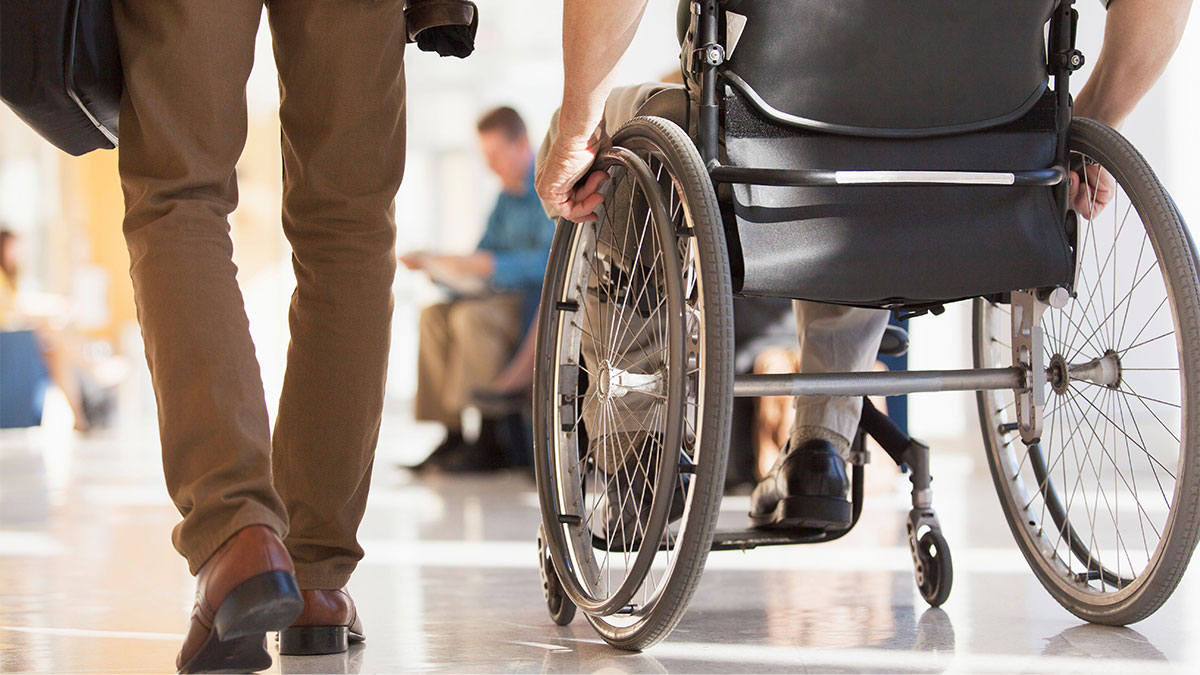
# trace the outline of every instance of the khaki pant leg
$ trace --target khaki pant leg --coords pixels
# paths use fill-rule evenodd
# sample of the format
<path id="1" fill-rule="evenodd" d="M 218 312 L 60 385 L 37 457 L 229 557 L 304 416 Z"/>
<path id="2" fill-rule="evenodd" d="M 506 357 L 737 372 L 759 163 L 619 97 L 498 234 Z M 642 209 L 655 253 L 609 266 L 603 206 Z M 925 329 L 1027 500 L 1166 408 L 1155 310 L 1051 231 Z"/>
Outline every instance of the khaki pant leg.
<path id="1" fill-rule="evenodd" d="M 124 231 L 130 254 L 135 299 L 157 402 L 164 471 L 168 492 L 184 519 L 173 531 L 173 544 L 187 559 L 193 574 L 230 535 L 249 524 L 266 524 L 285 536 L 288 516 L 270 482 L 269 427 L 263 388 L 233 263 L 227 216 L 237 205 L 235 166 L 244 146 L 247 122 L 245 86 L 251 67 L 263 0 L 114 0 L 114 14 L 125 80 L 120 122 L 119 167 L 126 208 Z"/>
<path id="2" fill-rule="evenodd" d="M 452 304 L 448 319 L 452 345 L 443 392 L 442 405 L 445 410 L 460 413 L 469 403 L 472 392 L 489 386 L 509 362 L 526 328 L 522 323 L 522 297 L 518 294 L 503 294 L 486 298 L 461 300 Z"/>
<path id="3" fill-rule="evenodd" d="M 394 201 L 403 174 L 405 121 L 404 21 L 402 0 L 274 0 L 267 5 L 281 92 L 280 114 L 284 173 L 283 228 L 292 246 L 297 285 L 289 311 L 291 341 L 273 443 L 274 484 L 288 511 L 292 527 L 285 542 L 295 562 L 297 580 L 302 588 L 341 588 L 363 555 L 356 533 L 365 508 L 383 404 L 393 302 L 391 289 L 396 267 Z"/>
<path id="4" fill-rule="evenodd" d="M 449 314 L 453 303 L 437 303 L 422 310 L 419 319 L 418 365 L 417 384 L 414 405 L 414 415 L 417 420 L 437 422 L 445 425 L 449 431 L 458 431 L 461 426 L 461 410 L 447 410 L 443 404 L 448 377 L 452 343 L 449 320 Z"/>
<path id="5" fill-rule="evenodd" d="M 800 344 L 800 366 L 803 373 L 818 373 L 870 371 L 875 361 L 882 336 L 887 324 L 889 311 L 848 307 L 796 300 L 794 304 Z M 848 445 L 856 433 L 862 408 L 862 397 L 837 397 L 808 396 L 795 398 L 796 411 L 793 435 L 804 435 L 804 427 L 815 427 L 834 434 Z"/>

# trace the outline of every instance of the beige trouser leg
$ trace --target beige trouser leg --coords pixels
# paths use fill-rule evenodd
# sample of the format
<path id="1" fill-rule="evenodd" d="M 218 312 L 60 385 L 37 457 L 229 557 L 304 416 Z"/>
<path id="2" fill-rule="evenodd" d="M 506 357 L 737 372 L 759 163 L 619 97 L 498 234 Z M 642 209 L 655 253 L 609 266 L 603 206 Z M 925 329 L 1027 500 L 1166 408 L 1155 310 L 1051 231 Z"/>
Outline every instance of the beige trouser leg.
<path id="1" fill-rule="evenodd" d="M 453 350 L 453 343 L 450 336 L 449 315 L 452 303 L 446 302 L 428 306 L 420 312 L 418 330 L 419 337 L 417 385 L 414 404 L 414 415 L 417 420 L 439 422 L 452 431 L 458 431 L 461 425 L 460 410 L 450 410 L 443 405 L 444 393 L 448 380 L 448 372 Z"/>
<path id="2" fill-rule="evenodd" d="M 521 325 L 522 301 L 521 294 L 503 294 L 486 298 L 463 300 L 433 305 L 422 311 L 419 324 L 418 383 L 415 404 L 415 415 L 418 420 L 441 422 L 450 430 L 459 430 L 461 423 L 461 414 L 474 390 L 486 387 L 498 376 L 508 362 L 522 336 L 525 326 Z"/>
<path id="3" fill-rule="evenodd" d="M 355 535 L 365 509 L 383 405 L 393 303 L 391 288 L 396 270 L 394 200 L 403 175 L 405 142 L 404 20 L 401 0 L 331 2 L 327 0 L 271 0 L 268 5 L 282 100 L 280 110 L 284 167 L 284 231 L 292 246 L 297 286 L 290 308 L 291 343 L 273 444 L 274 482 L 292 521 L 287 543 L 301 588 L 335 589 L 344 586 L 363 554 Z"/>
<path id="4" fill-rule="evenodd" d="M 794 305 L 800 345 L 800 369 L 805 373 L 868 371 L 872 369 L 889 315 L 889 311 L 848 307 L 796 300 Z M 795 398 L 795 419 L 792 435 L 793 443 L 816 438 L 830 441 L 843 452 L 847 449 L 857 430 L 862 407 L 862 397 L 837 397 L 810 396 Z"/>
<path id="5" fill-rule="evenodd" d="M 291 343 L 273 447 L 260 375 L 237 282 L 227 216 L 237 205 L 236 167 L 246 136 L 246 88 L 263 0 L 115 0 L 114 10 L 125 76 L 119 164 L 126 203 L 125 231 L 138 311 L 157 402 L 167 489 L 184 518 L 172 538 L 194 573 L 232 533 L 250 524 L 266 524 L 285 536 L 302 588 L 337 588 L 344 585 L 362 554 L 355 533 L 364 509 L 381 412 L 392 302 L 390 289 L 395 267 L 392 203 L 401 178 L 404 155 L 403 13 L 401 1 L 274 0 L 268 4 L 280 82 L 284 165 L 284 230 L 293 246 L 297 286 L 290 313 Z"/>

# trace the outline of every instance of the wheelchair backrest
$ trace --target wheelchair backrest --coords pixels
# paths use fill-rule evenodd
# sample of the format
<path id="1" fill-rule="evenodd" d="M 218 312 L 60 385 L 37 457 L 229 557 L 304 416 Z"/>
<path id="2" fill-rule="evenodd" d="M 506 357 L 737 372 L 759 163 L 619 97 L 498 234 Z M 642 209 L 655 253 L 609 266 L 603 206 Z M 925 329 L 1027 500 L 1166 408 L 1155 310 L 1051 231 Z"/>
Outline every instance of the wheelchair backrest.
<path id="1" fill-rule="evenodd" d="M 761 113 L 779 123 L 839 133 L 869 136 L 929 136 L 988 128 L 1018 119 L 1033 107 L 1047 88 L 1045 27 L 1058 0 L 905 0 L 726 0 L 722 3 L 727 60 L 722 70 L 725 82 L 742 94 Z"/>
<path id="2" fill-rule="evenodd" d="M 887 172 L 938 171 L 989 172 L 1041 170 L 1055 165 L 1061 137 L 1057 97 L 1048 87 L 1045 28 L 1059 0 L 721 0 L 719 32 L 727 55 L 719 69 L 722 163 L 734 167 L 798 170 Z M 735 286 L 741 293 L 876 307 L 917 307 L 1020 289 L 1070 285 L 1073 270 L 1073 236 L 1054 187 L 958 185 L 910 187 L 876 186 L 780 187 L 736 183 L 723 196 Z M 685 67 L 693 47 L 691 30 L 685 44 Z"/>

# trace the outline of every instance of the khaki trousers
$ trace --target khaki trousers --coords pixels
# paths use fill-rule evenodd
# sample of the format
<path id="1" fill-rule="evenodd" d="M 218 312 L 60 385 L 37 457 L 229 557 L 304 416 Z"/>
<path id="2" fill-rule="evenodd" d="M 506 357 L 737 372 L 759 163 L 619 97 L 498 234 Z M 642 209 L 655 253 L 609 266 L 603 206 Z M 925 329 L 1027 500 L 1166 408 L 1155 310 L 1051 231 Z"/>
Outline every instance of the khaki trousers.
<path id="1" fill-rule="evenodd" d="M 872 371 L 890 313 L 886 310 L 855 308 L 796 300 L 793 305 L 798 327 L 801 373 L 818 373 Z M 846 397 L 807 396 L 795 398 L 795 416 L 793 436 L 808 438 L 824 438 L 825 434 L 804 429 L 814 427 L 835 434 L 849 446 L 857 430 L 862 409 L 862 396 Z"/>
<path id="2" fill-rule="evenodd" d="M 439 422 L 452 431 L 461 430 L 461 414 L 468 405 L 472 391 L 489 386 L 509 362 L 526 326 L 521 324 L 523 297 L 519 294 L 501 294 L 485 298 L 460 300 L 432 305 L 422 311 L 419 321 L 418 380 L 415 403 L 415 416 L 417 420 Z"/>
<path id="3" fill-rule="evenodd" d="M 801 369 L 805 373 L 868 371 L 872 369 L 889 315 L 889 311 L 848 307 L 796 300 L 794 306 L 798 329 Z M 862 408 L 861 397 L 812 397 L 795 398 L 796 415 L 793 428 L 803 433 L 806 427 L 818 427 L 817 437 L 833 434 L 849 443 L 855 436 Z M 673 85 L 647 83 L 614 89 L 605 103 L 605 125 L 610 137 L 623 124 L 636 115 L 639 108 L 654 94 Z M 624 399 L 628 415 L 606 426 L 617 432 L 635 433 L 654 402 L 632 394 Z M 632 318 L 632 328 L 627 329 L 627 333 L 639 335 L 636 345 L 622 345 L 622 349 L 635 363 L 660 349 L 648 332 L 639 331 L 641 324 Z M 538 155 L 538 164 L 544 161 L 547 151 L 557 134 L 558 113 L 556 112 Z M 598 427 L 597 412 L 586 407 L 583 413 L 585 422 L 592 430 Z M 589 294 L 586 304 L 591 315 L 601 315 L 593 294 Z M 595 357 L 584 341 L 584 361 L 590 364 L 595 363 Z M 637 252 L 629 251 L 617 254 L 625 260 L 631 260 Z"/>
<path id="4" fill-rule="evenodd" d="M 270 0 L 266 4 L 279 76 L 283 166 L 283 230 L 292 245 L 297 286 L 290 304 L 291 345 L 274 434 L 269 428 L 264 392 L 233 263 L 228 216 L 238 203 L 235 167 L 244 145 L 247 127 L 246 90 L 264 0 L 115 0 L 114 9 L 126 87 L 121 109 L 119 165 L 126 206 L 124 225 L 138 314 L 157 403 L 167 489 L 183 517 L 172 538 L 194 574 L 220 544 L 245 525 L 266 524 L 285 538 L 301 588 L 340 588 L 363 555 L 355 535 L 364 510 L 381 414 L 392 308 L 391 286 L 395 270 L 393 201 L 402 176 L 404 156 L 404 22 L 401 0 Z"/>

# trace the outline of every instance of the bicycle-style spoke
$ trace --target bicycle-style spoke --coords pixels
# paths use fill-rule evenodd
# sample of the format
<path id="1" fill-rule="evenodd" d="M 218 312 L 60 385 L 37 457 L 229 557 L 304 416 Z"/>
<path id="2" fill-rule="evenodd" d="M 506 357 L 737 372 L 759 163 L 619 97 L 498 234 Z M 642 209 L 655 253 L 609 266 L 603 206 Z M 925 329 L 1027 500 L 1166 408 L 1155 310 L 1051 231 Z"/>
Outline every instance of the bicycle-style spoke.
<path id="1" fill-rule="evenodd" d="M 1166 533 L 1161 509 L 1169 510 L 1177 476 L 1176 457 L 1183 438 L 1179 424 L 1182 407 L 1174 380 L 1183 374 L 1169 345 L 1176 332 L 1170 324 L 1169 299 L 1162 282 L 1161 269 L 1134 203 L 1119 189 L 1105 211 L 1093 218 L 1080 217 L 1078 295 L 1066 308 L 1046 310 L 1042 321 L 1046 358 L 1055 355 L 1095 381 L 1063 375 L 1043 410 L 1040 478 L 1034 475 L 1030 451 L 1014 453 L 1004 479 L 1023 488 L 1019 507 L 1067 577 L 1102 594 L 1118 591 L 1143 572 Z M 1003 304 L 981 304 L 986 317 L 978 324 L 987 328 L 984 368 L 1011 364 L 1011 312 Z M 1015 396 L 1005 391 L 985 395 L 991 402 L 986 406 L 994 447 L 1001 451 L 1021 441 L 1011 424 L 1016 421 Z M 1097 187 L 1088 176 L 1083 185 L 1093 206 Z M 1106 358 L 1118 375 L 1096 374 Z"/>
<path id="2" fill-rule="evenodd" d="M 1181 516 L 1196 503 L 1198 482 L 1191 462 L 1196 434 L 1187 413 L 1198 397 L 1188 373 L 1194 373 L 1195 336 L 1200 333 L 1193 307 L 1200 296 L 1200 283 L 1193 262 L 1195 253 L 1173 204 L 1141 160 L 1117 135 L 1090 120 L 1073 123 L 1071 168 L 1082 177 L 1082 201 L 1072 239 L 1076 269 L 1066 305 L 1045 308 L 1040 315 L 1042 360 L 1029 365 L 1047 373 L 1040 439 L 1023 450 L 1014 391 L 980 392 L 979 408 L 991 472 L 1014 535 L 1042 582 L 1058 601 L 1082 618 L 1103 623 L 1141 620 L 1160 605 L 1174 584 L 1198 536 L 1194 522 Z M 988 302 L 976 300 L 976 365 L 982 368 L 1012 367 L 1013 313 L 1004 297 Z M 1107 202 L 1096 214 L 1098 194 Z M 1104 164 L 1114 156 L 1120 165 Z"/>
<path id="3" fill-rule="evenodd" d="M 575 483 L 562 491 L 582 499 L 569 513 L 579 513 L 579 523 L 565 525 L 574 542 L 569 551 L 582 563 L 574 566 L 585 593 L 598 601 L 632 589 L 628 608 L 605 620 L 636 622 L 640 613 L 655 602 L 679 561 L 675 549 L 688 530 L 686 517 L 674 524 L 655 521 L 656 532 L 648 530 L 660 509 L 686 509 L 695 483 L 677 468 L 683 457 L 694 467 L 700 462 L 700 383 L 705 355 L 703 341 L 691 335 L 702 315 L 705 290 L 695 240 L 673 234 L 686 232 L 690 216 L 678 184 L 661 158 L 649 153 L 643 157 L 661 189 L 670 227 L 656 221 L 633 171 L 615 172 L 605 217 L 593 224 L 578 224 L 573 264 L 562 300 L 580 307 L 559 311 L 562 333 L 555 340 L 562 355 L 553 361 L 561 371 L 573 367 L 579 376 L 557 376 L 550 381 L 560 387 L 578 381 L 577 389 L 557 391 L 554 399 L 564 415 L 556 433 L 563 447 L 573 442 L 571 452 L 559 452 L 557 480 Z M 644 565 L 645 554 L 661 548 L 666 551 L 660 564 Z M 661 471 L 671 472 L 667 494 L 660 494 Z M 680 404 L 669 403 L 681 381 L 684 397 Z M 668 367 L 681 357 L 686 366 L 676 372 Z M 666 447 L 667 437 L 679 439 L 679 447 Z M 683 355 L 675 354 L 680 334 L 682 330 Z"/>

